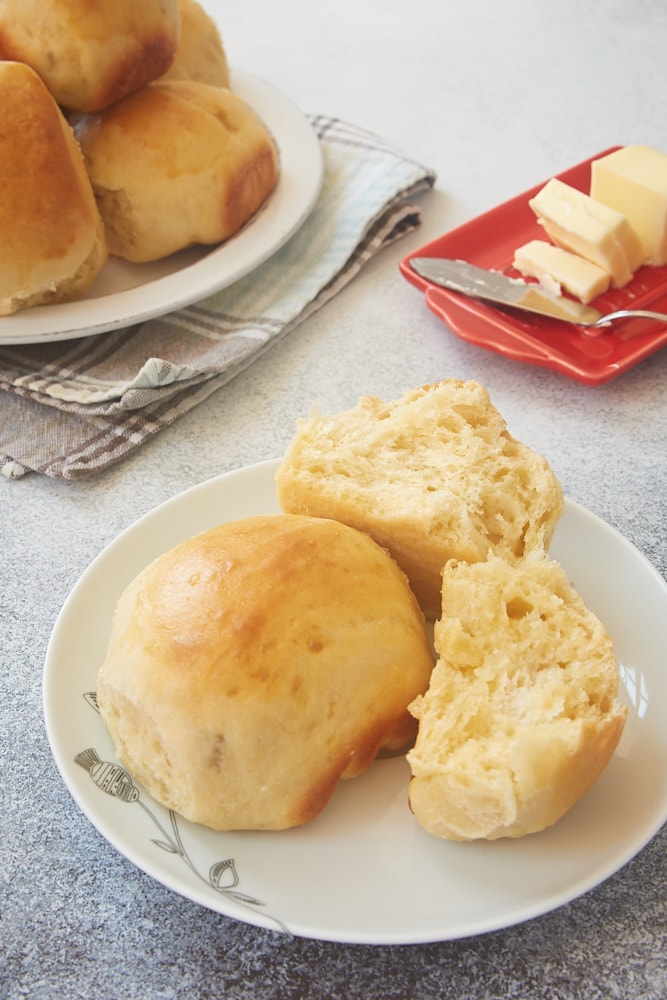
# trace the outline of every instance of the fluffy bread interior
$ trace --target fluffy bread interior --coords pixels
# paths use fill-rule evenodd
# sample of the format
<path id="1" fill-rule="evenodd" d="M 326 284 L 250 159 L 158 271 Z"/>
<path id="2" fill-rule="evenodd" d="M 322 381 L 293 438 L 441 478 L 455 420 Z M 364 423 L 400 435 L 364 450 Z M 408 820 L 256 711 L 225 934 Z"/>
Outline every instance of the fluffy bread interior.
<path id="1" fill-rule="evenodd" d="M 451 379 L 412 391 L 390 404 L 372 396 L 364 397 L 354 409 L 328 417 L 317 414 L 301 421 L 276 475 L 277 494 L 283 511 L 331 517 L 368 532 L 393 555 L 406 574 L 428 618 L 438 616 L 440 609 L 440 575 L 447 559 L 483 560 L 490 550 L 516 560 L 532 549 L 547 549 L 564 505 L 561 487 L 547 461 L 511 435 L 485 389 L 475 381 L 464 382 Z"/>
<path id="2" fill-rule="evenodd" d="M 434 630 L 438 660 L 427 692 L 410 706 L 419 721 L 418 738 L 408 757 L 412 773 L 409 792 L 411 808 L 422 827 L 436 836 L 458 840 L 524 836 L 554 824 L 592 786 L 609 762 L 623 731 L 627 710 L 618 700 L 618 673 L 612 642 L 598 618 L 588 610 L 558 563 L 536 550 L 515 564 L 492 555 L 477 564 L 450 561 L 443 572 L 442 615 Z"/>

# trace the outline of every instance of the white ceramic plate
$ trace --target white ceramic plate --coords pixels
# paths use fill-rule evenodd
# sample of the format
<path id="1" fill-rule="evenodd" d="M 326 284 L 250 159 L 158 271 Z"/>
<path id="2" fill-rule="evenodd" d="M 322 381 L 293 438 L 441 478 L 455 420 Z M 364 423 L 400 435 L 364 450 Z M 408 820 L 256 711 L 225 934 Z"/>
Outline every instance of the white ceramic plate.
<path id="1" fill-rule="evenodd" d="M 562 561 L 584 599 L 608 627 L 616 643 L 629 719 L 619 749 L 595 787 L 552 829 L 521 840 L 466 844 L 442 842 L 421 831 L 407 806 L 408 767 L 403 757 L 376 761 L 362 777 L 342 784 L 318 818 L 301 828 L 279 833 L 216 833 L 183 821 L 159 806 L 118 765 L 94 702 L 96 672 L 105 652 L 113 608 L 123 588 L 146 563 L 181 540 L 224 520 L 278 511 L 273 482 L 276 462 L 267 462 L 213 479 L 158 507 L 119 536 L 89 567 L 67 600 L 52 635 L 45 666 L 44 703 L 47 728 L 55 758 L 74 799 L 100 832 L 125 856 L 164 885 L 197 903 L 242 921 L 316 939 L 375 944 L 401 944 L 453 939 L 501 928 L 543 914 L 575 898 L 611 875 L 641 849 L 667 819 L 667 671 L 663 662 L 667 640 L 667 585 L 641 554 L 615 530 L 569 500 L 551 551 Z"/>
<path id="2" fill-rule="evenodd" d="M 234 91 L 252 107 L 272 133 L 280 155 L 280 174 L 277 186 L 256 216 L 234 237 L 213 249 L 201 247 L 189 249 L 154 263 L 134 264 L 111 258 L 85 297 L 74 302 L 32 308 L 8 317 L 0 317 L 0 344 L 34 343 L 78 338 L 133 324 L 181 308 L 224 288 L 248 273 L 275 253 L 305 221 L 319 196 L 323 179 L 323 161 L 320 143 L 309 122 L 290 100 L 264 82 L 249 74 L 234 71 L 231 82 Z"/>

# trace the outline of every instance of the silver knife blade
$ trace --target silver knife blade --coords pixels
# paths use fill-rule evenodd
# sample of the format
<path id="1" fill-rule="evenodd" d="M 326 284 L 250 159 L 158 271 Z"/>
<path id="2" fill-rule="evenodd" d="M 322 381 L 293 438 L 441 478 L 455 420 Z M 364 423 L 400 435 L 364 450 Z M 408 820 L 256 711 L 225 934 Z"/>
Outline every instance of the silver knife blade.
<path id="1" fill-rule="evenodd" d="M 498 271 L 487 270 L 464 261 L 441 258 L 415 257 L 409 261 L 416 274 L 437 285 L 479 299 L 574 323 L 595 322 L 601 315 L 596 309 L 560 295 L 554 294 L 542 286 L 526 282 L 522 279 L 512 278 Z"/>

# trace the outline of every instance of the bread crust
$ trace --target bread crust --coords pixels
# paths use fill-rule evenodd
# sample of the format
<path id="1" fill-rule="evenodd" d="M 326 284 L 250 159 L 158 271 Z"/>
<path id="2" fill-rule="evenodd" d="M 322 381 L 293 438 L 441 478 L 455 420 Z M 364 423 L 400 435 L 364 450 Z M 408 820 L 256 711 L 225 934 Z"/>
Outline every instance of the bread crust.
<path id="1" fill-rule="evenodd" d="M 175 60 L 162 79 L 181 79 L 192 80 L 220 87 L 230 87 L 230 74 L 228 61 L 222 39 L 216 23 L 196 0 L 179 0 L 180 22 L 180 38 Z"/>
<path id="2" fill-rule="evenodd" d="M 536 550 L 514 565 L 495 556 L 474 565 L 451 560 L 443 572 L 442 617 L 435 625 L 435 647 L 439 657 L 427 692 L 409 707 L 420 723 L 416 744 L 407 756 L 412 774 L 409 789 L 410 806 L 419 823 L 432 835 L 455 840 L 514 838 L 541 831 L 561 818 L 595 783 L 613 755 L 624 727 L 628 709 L 618 701 L 618 673 L 611 639 L 567 579 L 562 566 Z"/>
<path id="3" fill-rule="evenodd" d="M 406 706 L 427 685 L 433 663 L 423 618 L 403 575 L 390 557 L 366 535 L 331 521 L 286 515 L 247 518 L 205 532 L 167 552 L 136 578 L 119 600 L 107 654 L 98 679 L 98 703 L 120 759 L 156 799 L 190 819 L 216 829 L 282 829 L 309 821 L 324 807 L 341 778 L 352 778 L 367 768 L 381 748 L 396 750 L 413 741 L 416 725 Z"/>
<path id="4" fill-rule="evenodd" d="M 164 80 L 153 84 L 95 115 L 73 115 L 71 120 L 82 151 L 106 229 L 110 252 L 133 262 L 145 262 L 161 258 L 194 244 L 214 245 L 234 235 L 262 205 L 278 182 L 278 154 L 267 128 L 245 102 L 231 91 L 192 81 Z"/>
<path id="5" fill-rule="evenodd" d="M 114 0 L 108 3 L 94 3 L 89 0 L 0 0 L 0 59 L 25 62 L 37 72 L 58 104 L 69 110 L 94 111 L 106 107 L 163 75 L 173 63 L 179 42 L 180 18 L 177 0 Z"/>
<path id="6" fill-rule="evenodd" d="M 389 403 L 372 396 L 363 397 L 354 409 L 328 417 L 317 415 L 302 420 L 276 474 L 277 494 L 283 511 L 331 517 L 368 532 L 392 554 L 407 575 L 427 617 L 435 618 L 440 612 L 441 571 L 447 559 L 484 560 L 489 549 L 517 559 L 533 548 L 547 548 L 563 509 L 562 489 L 547 460 L 510 435 L 504 420 L 479 382 L 450 379 L 416 389 Z"/>
<path id="7" fill-rule="evenodd" d="M 0 132 L 0 232 L 0 315 L 7 315 L 31 306 L 68 300 L 84 293 L 92 283 L 108 257 L 103 227 L 80 151 L 71 129 L 37 74 L 24 63 L 0 62 L 0 103 L 2 107 L 2 128 Z"/>

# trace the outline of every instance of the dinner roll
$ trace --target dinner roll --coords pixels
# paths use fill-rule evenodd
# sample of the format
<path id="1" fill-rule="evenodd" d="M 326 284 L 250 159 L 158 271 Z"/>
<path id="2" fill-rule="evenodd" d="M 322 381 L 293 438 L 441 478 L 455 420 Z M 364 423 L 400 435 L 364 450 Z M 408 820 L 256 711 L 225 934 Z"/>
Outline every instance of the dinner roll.
<path id="1" fill-rule="evenodd" d="M 317 414 L 301 421 L 276 475 L 276 488 L 283 511 L 330 517 L 366 531 L 390 551 L 407 576 L 427 616 L 435 617 L 440 611 L 440 573 L 447 559 L 484 560 L 489 550 L 517 559 L 533 548 L 547 548 L 563 507 L 562 489 L 546 460 L 512 437 L 485 389 L 475 381 L 448 380 L 409 391 L 396 402 L 386 403 L 374 396 L 363 397 L 354 409 L 327 418 Z"/>
<path id="2" fill-rule="evenodd" d="M 267 128 L 245 102 L 231 91 L 192 81 L 158 81 L 98 114 L 74 115 L 71 120 L 80 144 L 105 226 L 110 252 L 135 263 L 159 259 L 194 244 L 214 245 L 234 235 L 267 199 L 278 179 L 278 156 Z"/>
<path id="3" fill-rule="evenodd" d="M 0 62 L 0 105 L 2 109 L 2 126 L 0 133 L 0 315 L 9 315 L 27 307 L 70 299 L 86 291 L 105 263 L 107 254 L 103 228 L 80 151 L 73 134 L 55 102 L 36 73 L 24 63 Z"/>
<path id="4" fill-rule="evenodd" d="M 189 819 L 218 830 L 245 829 L 277 830 L 304 823 L 319 814 L 341 778 L 354 778 L 369 766 L 379 751 L 401 749 L 413 740 L 417 724 L 406 707 L 427 686 L 433 662 L 422 615 L 403 575 L 388 554 L 363 533 L 332 521 L 277 514 L 251 517 L 214 528 L 178 545 L 155 561 L 128 586 L 117 606 L 107 654 L 99 674 L 97 694 L 100 710 L 121 761 L 157 800 Z"/>
<path id="5" fill-rule="evenodd" d="M 413 774 L 409 788 L 410 805 L 417 819 L 428 832 L 442 838 L 461 840 L 518 837 L 544 829 L 557 821 L 592 786 L 609 761 L 622 733 L 627 711 L 617 700 L 618 676 L 612 643 L 603 626 L 569 583 L 562 566 L 537 549 L 513 564 L 493 555 L 478 563 L 448 561 L 443 574 L 442 617 L 435 625 L 435 645 L 439 658 L 427 693 L 410 706 L 420 723 L 416 744 L 407 757 Z"/>
<path id="6" fill-rule="evenodd" d="M 179 40 L 180 18 L 177 0 L 116 0 L 104 3 L 94 3 L 89 0 L 4 0 L 0 5 L 0 58 L 25 62 L 36 70 L 59 105 L 71 110 L 94 111 L 107 106 L 162 75 L 168 70 L 174 60 Z"/>
<path id="7" fill-rule="evenodd" d="M 228 87 L 230 83 L 230 76 L 227 58 L 219 30 L 215 22 L 196 0 L 179 0 L 179 6 L 181 22 L 180 41 L 174 62 L 163 78 L 168 79 L 189 79 L 221 87 Z"/>

